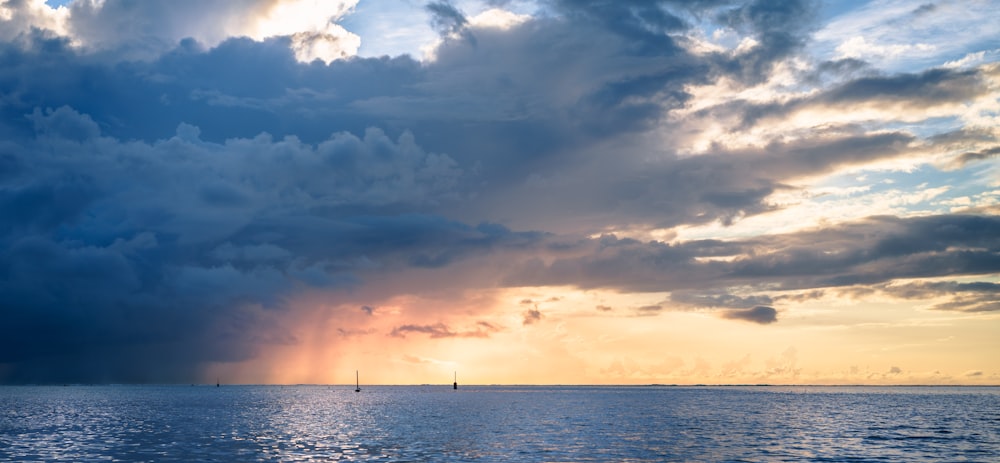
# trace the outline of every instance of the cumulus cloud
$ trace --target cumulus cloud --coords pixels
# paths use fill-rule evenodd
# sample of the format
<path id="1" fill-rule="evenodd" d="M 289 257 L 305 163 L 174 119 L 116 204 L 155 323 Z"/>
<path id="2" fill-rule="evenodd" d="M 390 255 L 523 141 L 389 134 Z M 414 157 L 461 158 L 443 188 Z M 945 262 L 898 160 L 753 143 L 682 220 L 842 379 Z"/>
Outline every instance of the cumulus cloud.
<path id="1" fill-rule="evenodd" d="M 492 246 L 511 232 L 496 226 L 471 227 L 435 216 L 417 214 L 378 216 L 375 211 L 445 201 L 452 196 L 459 171 L 447 157 L 424 152 L 407 133 L 394 140 L 374 128 L 361 137 L 337 133 L 321 144 L 309 145 L 292 138 L 277 141 L 268 135 L 216 144 L 200 140 L 195 126 L 181 126 L 176 137 L 151 143 L 122 141 L 101 135 L 100 127 L 88 116 L 67 107 L 34 111 L 28 115 L 36 136 L 5 152 L 5 177 L 0 193 L 0 239 L 4 244 L 0 268 L 0 294 L 4 295 L 3 362 L 17 366 L 6 370 L 7 379 L 162 381 L 197 376 L 201 362 L 251 359 L 260 345 L 294 343 L 295 338 L 280 321 L 287 297 L 298 287 L 335 289 L 354 285 L 373 259 L 385 268 L 439 266 Z M 44 339 L 29 334 L 37 329 L 48 333 Z M 87 343 L 96 336 L 104 340 L 100 346 Z M 152 362 L 163 367 L 154 371 L 144 367 Z M 128 360 L 143 353 L 145 362 Z M 40 354 L 50 360 L 37 364 Z"/>
<path id="2" fill-rule="evenodd" d="M 206 141 L 253 137 L 265 130 L 279 137 L 291 134 L 313 144 L 329 137 L 328 123 L 358 132 L 388 116 L 423 133 L 422 138 L 460 164 L 489 172 L 490 182 L 476 194 L 500 215 L 517 215 L 521 227 L 542 227 L 567 219 L 557 212 L 586 208 L 600 221 L 636 222 L 635 217 L 655 213 L 656 221 L 640 225 L 669 226 L 694 220 L 731 219 L 770 210 L 765 198 L 789 178 L 821 173 L 836 167 L 899 154 L 906 134 L 849 137 L 820 143 L 787 143 L 776 150 L 746 153 L 737 151 L 682 160 L 663 152 L 655 162 L 634 163 L 600 152 L 576 155 L 588 145 L 647 127 L 690 98 L 683 86 L 703 80 L 712 67 L 676 45 L 648 50 L 634 48 L 634 40 L 658 41 L 648 34 L 622 35 L 639 27 L 625 20 L 612 29 L 583 8 L 569 20 L 541 19 L 519 25 L 516 31 L 479 30 L 476 50 L 452 43 L 441 44 L 436 62 L 422 68 L 408 58 L 349 61 L 332 67 L 301 67 L 282 41 L 259 43 L 232 39 L 206 51 L 189 42 L 152 63 L 136 65 L 110 77 L 106 93 L 129 87 L 131 93 L 150 96 L 149 100 L 83 100 L 70 102 L 95 120 L 108 135 L 155 140 L 169 135 L 181 122 L 197 126 Z M 58 107 L 61 99 L 42 82 L 20 81 L 37 107 Z M 72 57 L 74 51 L 38 38 L 46 47 L 10 58 L 22 62 L 49 53 Z M 269 54 L 268 66 L 239 70 L 259 76 L 250 83 L 224 63 L 256 63 L 259 52 Z M 457 217 L 479 222 L 478 205 L 449 209 Z M 463 129 L 468 136 L 453 137 L 450 120 L 479 120 Z M 553 166 L 572 169 L 558 179 L 550 177 Z M 628 67 L 609 67 L 599 64 L 614 59 L 627 61 Z M 664 16 L 662 27 L 672 30 L 683 27 Z M 509 61 L 482 60 L 480 56 L 502 56 Z M 461 105 L 454 104 L 457 91 L 466 97 Z M 535 43 L 553 43 L 553 47 L 539 50 Z M 540 74 L 531 70 L 542 65 L 551 70 Z M 159 108 L 151 118 L 147 107 Z M 519 210 L 504 210 L 517 203 Z M 586 26 L 586 34 L 574 30 Z M 489 145 L 477 142 L 488 137 Z M 6 109 L 14 117 L 16 108 Z"/>
<path id="3" fill-rule="evenodd" d="M 0 11 L 0 35 L 9 38 L 38 28 L 66 38 L 77 47 L 96 53 L 112 50 L 126 57 L 148 59 L 174 47 L 180 40 L 191 38 L 212 48 L 230 37 L 249 37 L 258 41 L 273 37 L 292 37 L 291 47 L 301 61 L 320 59 L 327 62 L 356 54 L 361 38 L 335 23 L 354 8 L 358 0 L 321 1 L 317 0 L 255 0 L 238 4 L 218 1 L 147 1 L 136 3 L 120 0 L 80 0 L 58 8 L 49 8 L 43 0 L 6 2 Z"/>
<path id="4" fill-rule="evenodd" d="M 33 29 L 47 30 L 57 34 L 65 34 L 67 30 L 67 20 L 69 16 L 69 9 L 65 7 L 52 8 L 43 0 L 23 0 L 11 1 L 0 2 L 0 39 L 7 41 L 11 40 L 18 36 L 29 32 Z"/>

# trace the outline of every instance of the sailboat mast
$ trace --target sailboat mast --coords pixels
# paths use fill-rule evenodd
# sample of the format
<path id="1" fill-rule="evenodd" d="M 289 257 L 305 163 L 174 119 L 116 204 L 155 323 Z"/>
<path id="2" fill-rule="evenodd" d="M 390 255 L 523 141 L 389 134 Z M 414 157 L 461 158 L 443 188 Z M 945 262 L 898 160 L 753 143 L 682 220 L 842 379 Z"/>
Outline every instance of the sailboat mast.
<path id="1" fill-rule="evenodd" d="M 454 374 L 454 378 L 453 389 L 456 390 L 457 390 L 457 370 Z"/>
<path id="2" fill-rule="evenodd" d="M 359 378 L 359 373 L 357 369 L 356 372 L 356 387 L 355 392 L 359 392 L 361 391 L 360 387 Z"/>

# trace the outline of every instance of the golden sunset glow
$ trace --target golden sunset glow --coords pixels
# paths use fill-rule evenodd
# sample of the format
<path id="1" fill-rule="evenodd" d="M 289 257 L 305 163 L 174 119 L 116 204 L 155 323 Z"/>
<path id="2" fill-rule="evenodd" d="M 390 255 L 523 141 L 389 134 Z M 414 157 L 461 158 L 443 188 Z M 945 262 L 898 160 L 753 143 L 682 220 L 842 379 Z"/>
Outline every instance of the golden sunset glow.
<path id="1" fill-rule="evenodd" d="M 400 297 L 372 309 L 371 316 L 354 306 L 328 306 L 315 308 L 293 328 L 296 344 L 268 348 L 255 360 L 236 365 L 216 365 L 210 372 L 240 382 L 264 382 L 284 384 L 348 384 L 360 369 L 363 382 L 370 384 L 447 384 L 456 371 L 462 384 L 993 384 L 998 379 L 982 371 L 1000 367 L 994 353 L 1000 346 L 995 334 L 996 315 L 958 316 L 932 309 L 948 297 L 914 303 L 878 295 L 860 297 L 832 292 L 804 303 L 797 303 L 795 311 L 779 309 L 784 322 L 777 326 L 735 323 L 709 311 L 669 306 L 667 294 L 632 295 L 554 287 L 550 288 L 513 288 L 480 298 L 475 309 L 443 306 L 440 300 Z M 456 315 L 426 323 L 426 313 L 434 310 Z M 524 323 L 529 309 L 542 313 L 538 323 Z M 401 333 L 400 326 L 427 328 Z M 795 299 L 803 294 L 788 293 L 781 296 Z"/>

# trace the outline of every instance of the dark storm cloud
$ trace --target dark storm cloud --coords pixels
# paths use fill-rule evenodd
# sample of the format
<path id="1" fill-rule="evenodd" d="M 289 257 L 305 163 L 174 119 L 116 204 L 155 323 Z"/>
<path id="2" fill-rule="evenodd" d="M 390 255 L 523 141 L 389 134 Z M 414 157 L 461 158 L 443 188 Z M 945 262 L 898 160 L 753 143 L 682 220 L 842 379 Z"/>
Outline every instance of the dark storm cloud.
<path id="1" fill-rule="evenodd" d="M 708 109 L 703 112 L 721 115 L 735 112 L 742 114 L 743 127 L 750 127 L 769 117 L 783 117 L 795 111 L 811 108 L 842 108 L 860 104 L 897 105 L 905 108 L 920 109 L 966 101 L 989 92 L 988 75 L 978 70 L 941 69 L 929 69 L 919 73 L 907 73 L 890 76 L 860 76 L 837 85 L 817 94 L 780 103 L 752 103 L 737 101 Z M 858 63 L 848 62 L 845 69 L 861 69 Z"/>
<path id="2" fill-rule="evenodd" d="M 757 0 L 730 8 L 719 14 L 721 19 L 737 30 L 748 29 L 760 44 L 732 57 L 717 57 L 721 68 L 725 72 L 751 84 L 763 82 L 768 76 L 774 64 L 802 48 L 815 24 L 814 20 L 818 6 L 818 2 L 806 0 L 796 1 Z"/>
<path id="3" fill-rule="evenodd" d="M 611 159 L 594 161 L 593 165 L 582 167 L 577 176 L 549 185 L 543 184 L 509 192 L 508 198 L 521 199 L 513 202 L 521 216 L 530 216 L 536 209 L 554 222 L 572 219 L 582 211 L 605 215 L 605 220 L 615 223 L 629 223 L 639 226 L 666 228 L 682 224 L 707 223 L 718 221 L 728 224 L 735 219 L 773 210 L 766 198 L 797 178 L 830 172 L 837 168 L 897 157 L 907 152 L 906 145 L 915 138 L 901 131 L 867 135 L 848 135 L 838 134 L 789 142 L 776 142 L 765 147 L 730 151 L 719 150 L 709 154 L 687 157 L 664 156 L 657 161 L 634 166 Z"/>
<path id="4" fill-rule="evenodd" d="M 686 302 L 724 307 L 772 305 L 729 288 L 740 285 L 799 289 L 997 271 L 997 220 L 987 216 L 942 216 L 911 219 L 876 218 L 813 232 L 731 241 L 704 240 L 675 244 L 589 236 L 611 225 L 652 227 L 724 222 L 774 209 L 766 198 L 795 179 L 901 155 L 916 137 L 902 131 L 846 135 L 815 130 L 814 137 L 682 158 L 669 145 L 652 147 L 641 136 L 652 127 L 667 141 L 679 130 L 669 116 L 692 102 L 688 89 L 725 75 L 753 84 L 766 78 L 773 64 L 799 49 L 811 29 L 811 2 L 555 1 L 553 15 L 542 15 L 506 29 L 474 27 L 450 2 L 433 2 L 427 7 L 444 39 L 432 60 L 420 62 L 407 56 L 299 63 L 290 47 L 293 38 L 184 38 L 191 31 L 242 8 L 226 2 L 124 2 L 74 2 L 72 30 L 89 45 L 78 49 L 69 38 L 23 26 L 22 8 L 11 22 L 0 20 L 0 326 L 0 382 L 197 381 L 205 364 L 251 359 L 262 346 L 297 342 L 282 320 L 300 291 L 337 291 L 363 286 L 393 272 L 435 272 L 488 256 L 509 285 L 561 285 L 641 291 L 688 290 Z M 983 78 L 973 71 L 938 70 L 897 76 L 857 78 L 794 104 L 825 105 L 868 102 L 931 105 L 981 94 Z M 760 45 L 741 52 L 697 54 L 687 48 L 694 22 L 715 19 L 756 39 Z M 502 328 L 483 322 L 466 329 L 423 323 L 400 325 L 391 334 L 484 337 Z M 739 103 L 750 119 L 795 108 Z M 832 63 L 826 75 L 854 75 L 861 63 Z M 537 307 L 526 307 L 525 325 L 543 318 Z M 344 337 L 367 333 L 342 329 Z M 485 287 L 503 278 L 491 274 Z"/>
<path id="5" fill-rule="evenodd" d="M 596 1 L 559 0 L 552 3 L 575 22 L 593 25 L 608 31 L 624 40 L 630 50 L 641 54 L 660 55 L 674 53 L 680 49 L 670 33 L 688 29 L 690 25 L 671 10 L 670 4 L 674 2 L 658 1 L 636 1 L 626 0 L 614 2 Z M 691 8 L 698 8 L 697 3 L 692 3 Z"/>
<path id="6" fill-rule="evenodd" d="M 296 63 L 287 39 L 277 38 L 258 43 L 248 39 L 230 39 L 209 50 L 192 40 L 182 41 L 178 46 L 152 61 L 108 63 L 99 56 L 78 53 L 63 39 L 35 35 L 4 45 L 0 57 L 0 76 L 12 97 L 0 110 L 21 136 L 32 136 L 32 127 L 21 116 L 38 108 L 71 107 L 95 120 L 104 134 L 121 139 L 141 139 L 150 142 L 170 136 L 181 122 L 199 127 L 201 139 L 218 143 L 230 138 L 251 138 L 265 131 L 278 138 L 293 134 L 304 142 L 318 143 L 337 130 L 358 133 L 377 125 L 395 136 L 407 128 L 421 134 L 422 143 L 466 166 L 480 165 L 492 177 L 484 194 L 504 195 L 504 189 L 536 172 L 547 172 L 573 161 L 573 150 L 600 139 L 645 129 L 661 117 L 664 110 L 681 105 L 688 98 L 682 86 L 705 78 L 707 65 L 675 46 L 652 54 L 631 49 L 632 44 L 598 23 L 540 18 L 508 31 L 493 29 L 475 30 L 478 47 L 447 40 L 437 52 L 437 61 L 423 65 L 407 57 L 335 61 L 329 65 Z M 465 136 L 455 136 L 456 122 Z M 619 63 L 615 67 L 604 66 L 609 59 Z"/>
<path id="7" fill-rule="evenodd" d="M 188 38 L 154 60 L 110 63 L 102 56 L 82 53 L 71 47 L 66 39 L 49 37 L 37 32 L 13 42 L 0 43 L 0 72 L 6 103 L 1 110 L 7 122 L 23 136 L 32 134 L 30 125 L 20 117 L 36 109 L 69 106 L 94 119 L 106 135 L 124 139 L 158 140 L 172 135 L 179 124 L 186 123 L 199 127 L 204 140 L 220 142 L 233 137 L 253 137 L 264 131 L 278 137 L 293 134 L 306 141 L 319 142 L 338 131 L 361 132 L 376 121 L 373 117 L 349 109 L 352 102 L 373 97 L 387 98 L 414 93 L 409 86 L 422 80 L 419 63 L 407 57 L 333 62 L 331 66 L 297 63 L 285 37 L 256 42 L 246 38 L 230 39 L 209 50 Z"/>
<path id="8" fill-rule="evenodd" d="M 82 39 L 91 47 L 98 49 L 112 49 L 130 56 L 145 57 L 173 47 L 175 40 L 209 29 L 213 21 L 221 21 L 241 10 L 247 11 L 264 2 L 253 1 L 238 5 L 225 2 L 210 2 L 186 0 L 176 0 L 174 5 L 163 2 L 133 2 L 112 0 L 104 2 L 77 1 L 70 4 L 71 19 L 68 25 L 73 35 Z"/>
<path id="9" fill-rule="evenodd" d="M 924 72 L 884 77 L 865 77 L 850 81 L 834 88 L 816 97 L 814 101 L 824 104 L 834 104 L 864 102 L 896 102 L 915 107 L 923 107 L 946 103 L 964 101 L 975 96 L 982 95 L 988 90 L 986 78 L 979 70 L 931 69 Z"/>
<path id="10" fill-rule="evenodd" d="M 583 288 L 610 288 L 623 291 L 665 291 L 727 288 L 747 285 L 780 290 L 797 290 L 882 283 L 901 278 L 927 278 L 954 275 L 985 275 L 1000 271 L 1000 218 L 986 215 L 944 215 L 904 219 L 881 216 L 818 230 L 730 241 L 732 261 L 701 261 L 699 257 L 718 256 L 718 252 L 702 254 L 701 249 L 717 250 L 715 244 L 696 241 L 672 244 L 605 237 L 574 249 L 578 255 L 554 259 L 550 264 L 531 259 L 508 275 L 507 283 L 515 286 L 532 283 L 542 285 L 568 285 Z M 699 297 L 682 294 L 680 298 L 698 301 Z"/>
<path id="11" fill-rule="evenodd" d="M 684 83 L 705 79 L 707 66 L 677 46 L 659 50 L 656 54 L 634 48 L 633 43 L 600 23 L 574 14 L 563 19 L 544 17 L 528 21 L 509 30 L 474 29 L 476 46 L 472 47 L 460 40 L 448 40 L 435 52 L 436 60 L 425 69 L 429 82 L 419 85 L 422 94 L 358 101 L 358 108 L 398 118 L 412 118 L 414 129 L 432 144 L 442 143 L 456 159 L 477 162 L 492 174 L 490 187 L 504 188 L 537 172 L 549 172 L 576 162 L 574 152 L 598 140 L 645 129 L 662 117 L 665 110 L 685 102 Z M 461 127 L 465 137 L 454 137 L 455 126 Z M 602 64 L 617 61 L 615 67 Z"/>
<path id="12" fill-rule="evenodd" d="M 605 236 L 574 248 L 573 254 L 558 258 L 549 263 L 536 259 L 528 260 L 508 274 L 505 283 L 511 286 L 537 285 L 569 285 L 584 288 L 612 287 L 630 291 L 659 291 L 687 287 L 691 285 L 701 285 L 705 278 L 714 274 L 708 269 L 693 262 L 697 254 L 692 248 L 697 244 L 685 246 L 654 242 L 645 243 L 630 239 L 622 239 L 612 236 Z"/>
<path id="13" fill-rule="evenodd" d="M 767 276 L 780 277 L 785 287 L 835 286 L 878 283 L 900 278 L 921 278 L 951 275 L 976 275 L 994 273 L 1000 270 L 1000 234 L 1000 218 L 986 215 L 945 215 L 904 219 L 892 217 L 873 217 L 863 221 L 800 234 L 758 238 L 751 246 L 760 246 L 771 251 L 734 263 L 729 276 L 736 278 Z"/>
<path id="14" fill-rule="evenodd" d="M 273 269 L 260 268 L 242 272 L 230 266 L 200 267 L 171 260 L 172 243 L 159 241 L 151 234 L 140 234 L 128 239 L 120 238 L 103 245 L 87 244 L 43 236 L 17 237 L 5 236 L 6 249 L 0 258 L 0 290 L 4 323 L 0 329 L 0 362 L 12 365 L 4 371 L 4 381 L 128 381 L 133 382 L 172 381 L 197 378 L 199 364 L 204 361 L 233 361 L 249 358 L 261 344 L 294 342 L 276 321 L 273 304 L 290 287 L 287 279 Z"/>
<path id="15" fill-rule="evenodd" d="M 682 90 L 685 82 L 702 83 L 707 76 L 720 74 L 731 76 L 750 84 L 756 84 L 767 78 L 774 63 L 802 47 L 808 37 L 817 3 L 812 1 L 780 1 L 760 0 L 746 3 L 714 0 L 689 2 L 665 1 L 579 1 L 559 0 L 552 3 L 581 31 L 596 28 L 599 34 L 610 34 L 614 41 L 622 44 L 621 52 L 634 56 L 669 58 L 676 65 L 663 67 L 658 71 L 647 66 L 638 67 L 648 70 L 639 75 L 628 75 L 606 84 L 587 100 L 605 112 L 613 110 L 615 114 L 646 123 L 658 120 L 664 110 L 680 108 L 689 100 L 689 95 Z M 758 40 L 759 45 L 739 54 L 714 54 L 705 59 L 688 56 L 683 46 L 688 40 L 680 33 L 692 29 L 692 21 L 713 15 L 723 24 L 745 32 Z M 599 120 L 600 124 L 588 126 L 591 131 L 626 128 L 605 120 Z M 655 95 L 658 99 L 635 101 L 635 97 L 651 98 Z"/>
<path id="16" fill-rule="evenodd" d="M 483 204 L 507 203 L 527 179 L 561 172 L 569 166 L 580 182 L 562 190 L 575 206 L 556 208 L 576 213 L 580 207 L 611 215 L 647 213 L 649 206 L 679 192 L 690 197 L 668 202 L 675 209 L 661 210 L 661 224 L 682 223 L 696 216 L 706 221 L 756 213 L 769 209 L 761 200 L 773 191 L 780 179 L 716 171 L 735 182 L 718 192 L 702 182 L 696 189 L 667 186 L 650 172 L 657 168 L 687 184 L 690 172 L 703 176 L 730 161 L 722 157 L 704 159 L 718 164 L 707 167 L 697 160 L 651 166 L 626 163 L 612 153 L 582 157 L 577 152 L 604 140 L 644 130 L 687 102 L 686 84 L 703 82 L 711 72 L 711 61 L 688 54 L 667 32 L 685 30 L 682 15 L 736 6 L 718 2 L 683 4 L 630 2 L 559 4 L 568 13 L 561 19 L 542 17 L 508 30 L 476 29 L 477 47 L 445 40 L 434 62 L 422 65 L 406 57 L 336 61 L 329 65 L 297 63 L 283 38 L 261 42 L 232 38 L 209 50 L 190 39 L 154 60 L 114 64 L 95 56 L 78 54 L 65 40 L 25 36 L 23 44 L 6 44 L 0 75 L 10 84 L 18 102 L 2 109 L 23 137 L 34 131 L 22 114 L 67 105 L 92 118 L 106 135 L 122 139 L 160 140 L 171 135 L 182 122 L 198 127 L 200 140 L 216 142 L 268 133 L 279 139 L 291 134 L 306 143 L 321 143 L 334 132 L 362 133 L 370 126 L 379 126 L 394 138 L 409 128 L 420 134 L 421 144 L 452 158 L 460 168 L 482 171 L 487 177 L 475 180 L 479 201 L 448 205 L 450 215 L 479 223 Z M 769 30 L 775 17 L 786 17 L 806 7 L 772 8 L 761 3 L 739 14 L 741 23 L 754 30 Z M 206 187 L 203 197 L 220 201 L 244 200 L 237 191 Z M 443 17 L 461 15 L 451 4 L 435 3 L 430 7 Z M 621 176 L 598 175 L 613 161 Z M 418 260 L 431 267 L 447 261 L 427 256 Z M 463 136 L 456 136 L 456 122 L 461 124 Z"/>
<path id="17" fill-rule="evenodd" d="M 939 298 L 949 299 L 947 301 L 934 304 L 930 307 L 935 310 L 966 312 L 991 312 L 1000 311 L 1000 284 L 989 282 L 931 281 L 933 282 L 912 282 L 900 284 L 882 284 L 866 288 L 848 288 L 841 291 L 846 294 L 862 296 L 876 292 L 898 298 L 918 301 Z"/>
<path id="18" fill-rule="evenodd" d="M 197 381 L 203 363 L 251 359 L 262 345 L 296 342 L 280 319 L 294 290 L 304 288 L 334 289 L 363 283 L 363 272 L 444 265 L 498 247 L 529 245 L 543 235 L 516 233 L 494 223 L 470 226 L 436 216 L 392 211 L 418 211 L 422 204 L 451 201 L 459 171 L 446 156 L 424 152 L 407 133 L 394 141 L 373 128 L 363 138 L 340 133 L 317 145 L 265 136 L 216 144 L 200 140 L 197 127 L 181 124 L 175 137 L 151 143 L 123 142 L 104 136 L 93 119 L 68 107 L 34 111 L 27 116 L 35 138 L 4 146 L 4 174 L 0 179 L 0 293 L 3 321 L 0 325 L 0 359 L 3 382 Z M 465 335 L 490 332 L 482 326 Z"/>
<path id="19" fill-rule="evenodd" d="M 769 324 L 777 321 L 777 312 L 774 308 L 765 306 L 757 306 L 750 309 L 744 309 L 728 310 L 722 313 L 723 318 L 747 321 L 760 324 Z"/>

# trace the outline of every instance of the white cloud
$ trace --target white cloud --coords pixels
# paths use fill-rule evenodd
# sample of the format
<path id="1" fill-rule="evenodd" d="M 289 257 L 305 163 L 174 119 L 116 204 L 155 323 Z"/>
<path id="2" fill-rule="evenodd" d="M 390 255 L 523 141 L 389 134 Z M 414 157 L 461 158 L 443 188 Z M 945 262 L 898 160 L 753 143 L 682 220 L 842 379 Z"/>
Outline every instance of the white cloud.
<path id="1" fill-rule="evenodd" d="M 248 32 L 249 37 L 260 40 L 276 36 L 292 36 L 292 46 L 298 60 L 308 62 L 317 59 L 327 62 L 356 55 L 361 43 L 361 38 L 335 23 L 354 8 L 358 0 L 287 0 L 275 2 L 252 22 Z"/>
<path id="2" fill-rule="evenodd" d="M 46 4 L 45 0 L 28 0 L 19 2 L 0 2 L 0 40 L 9 40 L 34 28 L 49 30 L 61 35 L 66 35 L 66 24 L 70 11 L 65 7 L 53 8 Z"/>
<path id="3" fill-rule="evenodd" d="M 518 14 L 498 8 L 492 8 L 476 15 L 469 19 L 469 23 L 474 27 L 488 27 L 502 29 L 508 29 L 519 24 L 523 23 L 531 18 L 531 16 Z"/>
<path id="4" fill-rule="evenodd" d="M 983 50 L 966 54 L 966 55 L 959 59 L 946 62 L 942 67 L 949 68 L 965 68 L 977 66 L 987 62 L 987 55 L 995 59 L 996 56 L 1000 55 L 1000 49 L 988 50 L 990 51 Z"/>
<path id="5" fill-rule="evenodd" d="M 361 43 L 360 37 L 335 24 L 328 24 L 324 31 L 297 32 L 291 36 L 292 46 L 297 60 L 304 62 L 309 62 L 319 59 L 326 63 L 356 55 Z"/>
<path id="6" fill-rule="evenodd" d="M 983 38 L 995 35 L 995 25 L 982 19 L 995 16 L 996 3 L 988 0 L 929 3 L 923 0 L 875 0 L 862 7 L 836 18 L 815 34 L 812 52 L 828 59 L 836 56 L 861 58 L 878 66 L 898 70 L 904 70 L 956 60 L 972 52 L 986 42 Z"/>
<path id="7" fill-rule="evenodd" d="M 31 0 L 26 2 L 0 4 L 0 39 L 6 40 L 35 28 L 46 30 L 60 36 L 68 37 L 74 45 L 90 51 L 117 50 L 126 59 L 147 59 L 173 47 L 182 39 L 192 38 L 205 45 L 212 47 L 231 37 L 249 37 L 257 41 L 278 36 L 291 36 L 296 57 L 303 61 L 321 59 L 326 62 L 357 54 L 361 38 L 336 23 L 354 8 L 359 0 L 256 0 L 241 2 L 208 2 L 196 0 L 149 0 L 132 4 L 119 0 L 78 0 L 66 6 L 51 7 L 42 0 Z"/>
<path id="8" fill-rule="evenodd" d="M 318 32 L 327 30 L 330 23 L 340 19 L 357 4 L 359 0 L 271 0 L 259 6 L 251 15 L 253 19 L 248 25 L 236 27 L 236 31 L 242 32 L 253 38 L 258 39 L 275 36 L 283 36 L 301 32 Z"/>
<path id="9" fill-rule="evenodd" d="M 927 54 L 935 51 L 936 47 L 934 45 L 923 43 L 901 44 L 890 44 L 884 45 L 873 43 L 869 43 L 863 36 L 854 36 L 837 46 L 836 50 L 838 59 L 846 58 L 875 59 L 883 60 L 890 59 L 897 59 L 909 54 Z"/>

